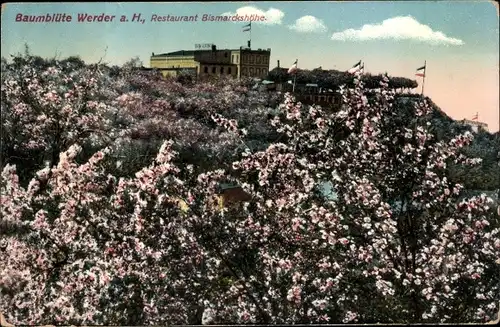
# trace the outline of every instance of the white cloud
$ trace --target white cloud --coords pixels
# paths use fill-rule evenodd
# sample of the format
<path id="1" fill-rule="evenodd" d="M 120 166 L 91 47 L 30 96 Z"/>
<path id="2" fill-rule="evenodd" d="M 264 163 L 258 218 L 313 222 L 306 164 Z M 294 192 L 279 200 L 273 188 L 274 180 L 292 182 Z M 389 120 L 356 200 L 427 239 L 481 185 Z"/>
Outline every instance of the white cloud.
<path id="1" fill-rule="evenodd" d="M 231 16 L 236 15 L 243 16 L 247 15 L 248 16 L 252 15 L 265 16 L 265 21 L 254 21 L 251 23 L 259 23 L 269 25 L 277 25 L 282 24 L 282 20 L 285 15 L 283 11 L 275 8 L 270 8 L 266 11 L 260 9 L 256 7 L 250 6 L 245 6 L 237 9 L 235 13 L 226 12 L 221 15 L 226 16 Z M 248 23 L 248 21 L 244 21 L 243 23 Z M 239 22 L 237 23 L 241 23 L 243 22 Z"/>
<path id="2" fill-rule="evenodd" d="M 348 29 L 341 32 L 334 33 L 331 38 L 332 40 L 347 41 L 351 40 L 355 41 L 359 41 L 383 39 L 406 40 L 416 40 L 433 44 L 461 45 L 465 44 L 462 40 L 446 36 L 443 32 L 437 31 L 433 31 L 431 27 L 420 23 L 417 20 L 410 16 L 400 16 L 384 20 L 382 23 L 374 25 L 365 25 L 359 29 Z"/>
<path id="3" fill-rule="evenodd" d="M 313 16 L 308 15 L 300 18 L 296 20 L 294 24 L 289 26 L 289 28 L 298 32 L 305 33 L 325 32 L 328 30 L 323 22 L 323 21 Z"/>

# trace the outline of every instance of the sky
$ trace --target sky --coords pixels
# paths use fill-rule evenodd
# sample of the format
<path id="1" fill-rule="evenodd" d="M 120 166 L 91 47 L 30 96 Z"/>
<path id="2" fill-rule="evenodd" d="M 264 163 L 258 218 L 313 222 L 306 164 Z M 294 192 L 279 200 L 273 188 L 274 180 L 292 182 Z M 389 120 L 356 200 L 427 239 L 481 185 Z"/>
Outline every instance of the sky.
<path id="1" fill-rule="evenodd" d="M 150 54 L 194 49 L 196 43 L 213 43 L 219 48 L 238 48 L 245 45 L 251 35 L 252 48 L 271 48 L 271 69 L 280 61 L 282 67 L 291 66 L 297 58 L 298 68 L 312 69 L 320 66 L 324 69 L 348 70 L 361 59 L 365 65 L 365 71 L 374 74 L 386 72 L 390 75 L 416 79 L 421 87 L 422 78 L 415 76 L 416 69 L 426 64 L 425 93 L 453 119 L 470 119 L 478 112 L 479 121 L 486 122 L 491 133 L 499 130 L 499 12 L 491 0 L 470 1 L 361 1 L 318 2 L 314 1 L 288 2 L 221 2 L 161 3 L 8 3 L 2 5 L 1 36 L 1 55 L 6 58 L 24 51 L 25 44 L 29 46 L 31 53 L 44 57 L 65 57 L 77 55 L 87 62 L 95 62 L 102 58 L 105 62 L 120 65 L 135 57 L 139 57 L 144 66 L 148 67 Z M 224 16 L 232 17 L 247 14 L 265 20 L 252 22 L 251 32 L 242 32 L 247 21 L 203 21 L 203 15 Z M 48 14 L 65 14 L 72 17 L 72 22 L 22 22 L 15 19 Z M 111 22 L 78 22 L 78 14 L 98 15 L 103 14 L 116 17 Z M 152 21 L 153 16 L 198 16 L 196 21 Z M 133 14 L 140 14 L 140 20 L 132 21 Z M 120 22 L 122 14 L 127 21 Z"/>

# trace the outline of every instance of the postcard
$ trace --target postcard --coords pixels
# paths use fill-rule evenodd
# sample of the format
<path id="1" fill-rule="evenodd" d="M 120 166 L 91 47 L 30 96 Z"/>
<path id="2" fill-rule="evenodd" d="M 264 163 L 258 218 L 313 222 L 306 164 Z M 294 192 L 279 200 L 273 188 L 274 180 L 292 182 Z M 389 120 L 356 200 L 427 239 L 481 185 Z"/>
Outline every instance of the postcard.
<path id="1" fill-rule="evenodd" d="M 498 4 L 480 1 L 364 1 L 121 3 L 7 3 L 2 5 L 1 42 L 0 318 L 2 326 L 35 325 L 121 325 L 128 326 L 355 324 L 498 323 L 500 304 L 500 153 Z"/>

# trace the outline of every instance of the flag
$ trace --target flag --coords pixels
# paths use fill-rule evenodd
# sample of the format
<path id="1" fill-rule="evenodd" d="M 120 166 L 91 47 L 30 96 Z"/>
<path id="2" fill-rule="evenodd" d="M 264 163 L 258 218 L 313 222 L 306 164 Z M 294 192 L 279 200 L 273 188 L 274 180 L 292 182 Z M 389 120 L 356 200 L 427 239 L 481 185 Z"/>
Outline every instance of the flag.
<path id="1" fill-rule="evenodd" d="M 364 64 L 363 62 L 359 69 L 359 72 L 362 74 L 364 74 Z"/>
<path id="2" fill-rule="evenodd" d="M 425 77 L 425 75 L 426 65 L 425 65 L 421 67 L 416 70 L 417 72 L 422 70 L 425 72 L 421 73 L 417 73 L 415 74 L 416 76 Z"/>
<path id="3" fill-rule="evenodd" d="M 244 26 L 243 27 L 243 32 L 250 31 L 251 31 L 251 21 L 250 23 Z"/>
<path id="4" fill-rule="evenodd" d="M 357 72 L 359 69 L 361 65 L 361 59 L 359 62 L 355 64 L 352 68 L 348 70 L 348 73 L 352 73 L 350 74 Z"/>
<path id="5" fill-rule="evenodd" d="M 298 60 L 296 60 L 294 64 L 289 68 L 288 73 L 289 74 L 295 73 L 297 70 L 297 66 Z"/>
<path id="6" fill-rule="evenodd" d="M 473 120 L 478 120 L 478 113 L 475 113 L 477 114 L 473 116 L 472 119 Z"/>

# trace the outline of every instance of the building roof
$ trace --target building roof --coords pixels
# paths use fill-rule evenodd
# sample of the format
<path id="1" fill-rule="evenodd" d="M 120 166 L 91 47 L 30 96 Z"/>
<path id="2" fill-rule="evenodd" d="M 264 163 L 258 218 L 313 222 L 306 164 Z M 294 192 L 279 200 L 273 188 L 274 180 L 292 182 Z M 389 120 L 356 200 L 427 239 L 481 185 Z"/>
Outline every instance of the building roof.
<path id="1" fill-rule="evenodd" d="M 141 67 L 140 70 L 147 71 L 174 71 L 191 70 L 195 70 L 198 68 L 196 67 L 166 67 L 162 68 L 156 67 Z"/>
<path id="2" fill-rule="evenodd" d="M 271 50 L 270 48 L 266 49 L 260 49 L 262 48 L 257 49 L 245 48 L 242 47 L 241 49 L 235 49 L 230 51 L 238 51 L 254 53 L 266 54 L 271 52 Z"/>
<path id="3" fill-rule="evenodd" d="M 284 73 L 288 73 L 288 69 L 290 68 L 280 67 L 276 67 L 270 70 L 273 71 Z"/>
<path id="4" fill-rule="evenodd" d="M 195 54 L 196 52 L 200 52 L 200 50 L 180 50 L 178 51 L 160 54 L 156 54 L 151 56 L 152 57 L 156 57 L 173 56 L 191 56 Z M 201 51 L 203 51 L 202 49 Z"/>
<path id="5" fill-rule="evenodd" d="M 467 119 L 463 119 L 462 122 L 468 124 L 478 126 L 489 126 L 486 123 L 472 120 Z"/>
<path id="6" fill-rule="evenodd" d="M 240 188 L 240 186 L 236 183 L 220 183 L 218 186 L 218 187 L 220 190 L 224 190 L 236 188 Z"/>
<path id="7" fill-rule="evenodd" d="M 209 49 L 203 49 L 199 50 L 182 50 L 166 53 L 158 54 L 154 54 L 151 56 L 152 58 L 157 57 L 173 56 L 171 57 L 179 56 L 193 56 L 197 53 L 207 52 L 211 52 L 213 50 Z M 258 53 L 266 53 L 271 51 L 271 49 L 247 49 L 243 48 L 241 49 L 216 49 L 216 51 L 240 51 Z"/>

